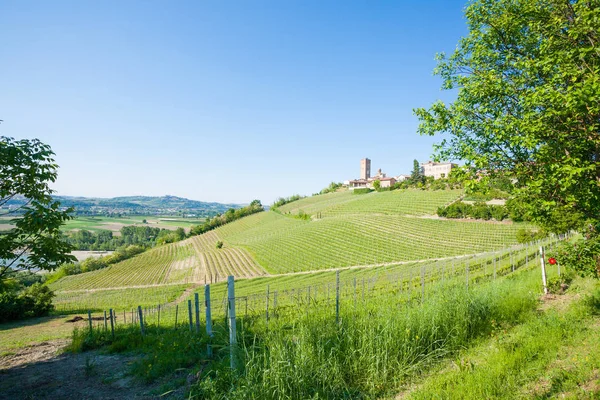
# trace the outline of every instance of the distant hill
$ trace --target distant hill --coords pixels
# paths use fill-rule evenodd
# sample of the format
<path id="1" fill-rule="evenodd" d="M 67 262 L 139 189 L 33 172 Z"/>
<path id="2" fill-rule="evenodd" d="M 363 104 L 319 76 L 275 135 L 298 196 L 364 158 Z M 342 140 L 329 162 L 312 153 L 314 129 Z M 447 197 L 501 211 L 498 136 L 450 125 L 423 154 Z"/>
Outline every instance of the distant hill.
<path id="1" fill-rule="evenodd" d="M 239 208 L 243 205 L 235 204 L 225 204 L 213 202 L 205 202 L 187 199 L 175 196 L 165 195 L 167 196 L 129 196 L 110 198 L 75 197 L 71 196 L 55 196 L 56 200 L 60 201 L 62 206 L 67 207 L 73 207 L 78 215 L 118 214 L 157 215 L 166 215 L 187 214 L 202 217 L 211 216 L 225 212 L 230 208 Z M 17 206 L 21 205 L 25 202 L 25 198 L 19 197 L 11 200 L 6 206 Z"/>

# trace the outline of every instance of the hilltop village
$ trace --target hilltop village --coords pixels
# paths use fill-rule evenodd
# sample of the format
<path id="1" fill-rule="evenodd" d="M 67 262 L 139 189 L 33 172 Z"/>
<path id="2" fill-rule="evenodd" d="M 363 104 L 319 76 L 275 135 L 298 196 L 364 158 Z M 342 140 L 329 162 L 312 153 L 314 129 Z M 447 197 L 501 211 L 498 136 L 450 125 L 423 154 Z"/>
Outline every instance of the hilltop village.
<path id="1" fill-rule="evenodd" d="M 410 175 L 402 174 L 388 177 L 380 168 L 374 176 L 371 175 L 371 159 L 365 158 L 360 161 L 360 177 L 357 179 L 348 180 L 343 183 L 352 190 L 363 188 L 373 188 L 374 181 L 379 181 L 380 187 L 383 188 L 391 187 L 398 182 L 404 181 L 410 178 Z M 426 177 L 432 177 L 436 179 L 444 178 L 448 176 L 452 170 L 458 166 L 457 164 L 448 162 L 437 162 L 430 161 L 420 164 L 421 174 Z"/>

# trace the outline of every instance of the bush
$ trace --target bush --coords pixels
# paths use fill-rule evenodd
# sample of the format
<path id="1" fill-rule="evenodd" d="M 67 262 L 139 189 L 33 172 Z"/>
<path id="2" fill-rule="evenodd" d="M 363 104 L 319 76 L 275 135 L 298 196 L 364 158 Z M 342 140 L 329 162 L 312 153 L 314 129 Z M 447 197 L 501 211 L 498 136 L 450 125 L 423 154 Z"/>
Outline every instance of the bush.
<path id="1" fill-rule="evenodd" d="M 221 241 L 217 241 L 216 243 L 216 247 L 217 249 L 221 249 L 223 247 L 224 243 Z"/>
<path id="2" fill-rule="evenodd" d="M 488 205 L 482 202 L 478 202 L 472 205 L 459 201 L 457 201 L 446 207 L 439 207 L 436 214 L 441 217 L 452 218 L 471 218 L 489 220 L 492 218 L 501 221 L 509 215 L 508 211 L 505 206 L 492 205 Z"/>
<path id="3" fill-rule="evenodd" d="M 52 300 L 54 294 L 47 286 L 37 283 L 20 292 L 6 292 L 0 293 L 0 322 L 3 322 L 31 317 L 36 317 L 48 315 L 53 309 Z"/>
<path id="4" fill-rule="evenodd" d="M 369 188 L 358 188 L 353 190 L 353 194 L 366 194 L 371 192 L 371 189 Z"/>
<path id="5" fill-rule="evenodd" d="M 507 218 L 508 218 L 509 214 L 509 213 L 506 207 L 502 206 L 497 206 L 491 205 L 493 206 L 489 206 L 491 215 L 491 217 L 498 221 L 502 221 Z"/>
<path id="6" fill-rule="evenodd" d="M 522 243 L 527 243 L 545 238 L 549 235 L 545 230 L 541 229 L 537 230 L 527 229 L 520 229 L 516 234 L 517 242 Z"/>
<path id="7" fill-rule="evenodd" d="M 574 274 L 569 270 L 564 273 L 560 276 L 552 277 L 554 278 L 549 279 L 548 284 L 548 289 L 550 293 L 557 294 L 563 294 L 568 288 L 574 277 Z"/>
<path id="8" fill-rule="evenodd" d="M 491 219 L 491 214 L 489 206 L 485 203 L 481 202 L 478 202 L 474 204 L 475 205 L 471 208 L 471 212 L 470 216 L 476 219 L 480 219 L 487 220 Z"/>
<path id="9" fill-rule="evenodd" d="M 563 242 L 556 250 L 553 255 L 561 265 L 572 269 L 582 276 L 600 277 L 600 238 L 596 236 L 588 238 L 581 238 Z"/>

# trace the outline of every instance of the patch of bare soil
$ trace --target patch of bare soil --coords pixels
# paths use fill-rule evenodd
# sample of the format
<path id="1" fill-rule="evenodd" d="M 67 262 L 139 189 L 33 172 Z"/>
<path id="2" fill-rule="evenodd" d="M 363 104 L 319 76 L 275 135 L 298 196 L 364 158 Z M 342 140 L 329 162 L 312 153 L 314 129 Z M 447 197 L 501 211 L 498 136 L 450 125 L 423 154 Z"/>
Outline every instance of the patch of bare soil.
<path id="1" fill-rule="evenodd" d="M 60 354 L 69 341 L 65 339 L 41 343 L 20 349 L 16 353 L 0 358 L 0 399 L 131 399 L 183 398 L 183 391 L 172 392 L 167 396 L 160 397 L 157 393 L 158 385 L 144 386 L 127 375 L 129 364 L 135 360 L 135 356 L 115 354 L 104 354 L 94 351 L 77 354 L 65 353 Z"/>
<path id="2" fill-rule="evenodd" d="M 538 308 L 538 311 L 546 311 L 549 309 L 555 309 L 559 311 L 565 311 L 570 304 L 575 300 L 579 299 L 580 295 L 576 294 L 567 293 L 565 294 L 547 294 L 540 297 L 541 302 Z"/>

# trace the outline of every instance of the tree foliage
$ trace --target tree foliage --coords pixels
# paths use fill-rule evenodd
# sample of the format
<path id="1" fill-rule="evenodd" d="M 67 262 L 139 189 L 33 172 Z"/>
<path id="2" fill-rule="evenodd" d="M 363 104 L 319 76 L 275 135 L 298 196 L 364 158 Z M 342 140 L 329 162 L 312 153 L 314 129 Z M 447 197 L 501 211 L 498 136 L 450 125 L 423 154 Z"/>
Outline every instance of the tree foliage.
<path id="1" fill-rule="evenodd" d="M 410 179 L 412 184 L 415 184 L 422 183 L 425 181 L 423 173 L 422 168 L 419 163 L 416 159 L 413 162 L 413 169 L 411 173 L 411 177 Z"/>
<path id="2" fill-rule="evenodd" d="M 230 208 L 229 210 L 222 215 L 218 215 L 208 220 L 201 225 L 192 226 L 190 232 L 190 236 L 199 235 L 236 220 L 255 213 L 264 211 L 264 208 L 259 200 L 253 200 L 250 205 L 237 209 Z"/>
<path id="3" fill-rule="evenodd" d="M 54 160 L 54 154 L 50 147 L 36 139 L 30 140 L 17 140 L 7 137 L 0 137 L 0 216 L 11 219 L 15 227 L 0 234 L 0 281 L 13 270 L 34 269 L 52 270 L 62 264 L 76 259 L 70 255 L 71 246 L 62 240 L 60 227 L 66 220 L 70 219 L 69 210 L 61 210 L 60 203 L 52 199 L 49 185 L 56 180 L 58 167 Z M 14 198 L 23 198 L 26 202 L 14 208 L 6 205 Z"/>
<path id="4" fill-rule="evenodd" d="M 436 159 L 463 159 L 478 176 L 482 185 L 499 174 L 515 181 L 514 197 L 528 208 L 525 212 L 542 225 L 555 232 L 581 227 L 587 223 L 598 224 L 600 216 L 600 0 L 567 1 L 563 0 L 536 1 L 531 0 L 476 0 L 466 8 L 469 35 L 461 40 L 452 56 L 439 55 L 436 73 L 443 79 L 443 88 L 458 90 L 457 98 L 451 105 L 438 101 L 429 108 L 414 110 L 420 120 L 419 133 L 427 135 L 443 134 L 444 138 L 436 147 Z"/>

